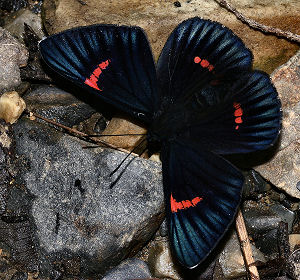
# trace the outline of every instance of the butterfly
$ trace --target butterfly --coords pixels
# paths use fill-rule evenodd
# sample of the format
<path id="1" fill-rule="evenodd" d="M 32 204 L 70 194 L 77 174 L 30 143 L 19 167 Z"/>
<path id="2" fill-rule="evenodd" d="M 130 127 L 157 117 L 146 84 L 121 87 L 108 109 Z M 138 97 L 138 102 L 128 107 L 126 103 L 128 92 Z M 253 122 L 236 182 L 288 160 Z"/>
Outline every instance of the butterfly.
<path id="1" fill-rule="evenodd" d="M 92 94 L 143 122 L 148 127 L 147 138 L 149 147 L 159 147 L 162 163 L 163 181 L 167 220 L 171 247 L 180 263 L 188 268 L 193 268 L 200 264 L 217 245 L 234 219 L 240 202 L 242 187 L 244 179 L 242 173 L 226 159 L 223 155 L 247 153 L 266 149 L 275 142 L 279 135 L 281 123 L 281 107 L 277 92 L 266 73 L 252 70 L 252 53 L 231 30 L 218 23 L 196 17 L 186 20 L 179 24 L 169 36 L 156 64 L 155 64 L 147 38 L 143 30 L 139 27 L 110 25 L 101 24 L 70 29 L 48 37 L 40 42 L 41 55 L 46 64 L 61 76 L 85 90 L 85 94 Z"/>

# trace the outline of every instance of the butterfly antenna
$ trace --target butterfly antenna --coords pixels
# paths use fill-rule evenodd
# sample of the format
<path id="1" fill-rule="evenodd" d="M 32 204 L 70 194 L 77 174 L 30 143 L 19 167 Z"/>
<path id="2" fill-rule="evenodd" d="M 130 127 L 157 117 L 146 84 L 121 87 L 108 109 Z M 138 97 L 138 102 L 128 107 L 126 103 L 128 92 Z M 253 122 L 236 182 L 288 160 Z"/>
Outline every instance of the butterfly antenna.
<path id="1" fill-rule="evenodd" d="M 131 150 L 121 162 L 115 169 L 115 170 L 110 173 L 110 177 L 115 173 L 126 160 L 129 156 L 143 144 L 146 140 L 146 138 L 144 139 L 136 146 Z"/>
<path id="2" fill-rule="evenodd" d="M 114 181 L 114 182 L 111 183 L 110 188 L 111 190 L 114 186 L 119 180 L 125 171 L 126 169 L 129 165 L 134 159 L 133 157 L 126 165 L 124 169 L 122 171 Z M 139 157 L 140 156 L 147 150 L 147 147 L 143 149 L 141 153 L 139 153 Z M 145 142 L 146 139 L 145 139 L 140 143 Z M 138 144 L 137 148 L 139 146 Z"/>

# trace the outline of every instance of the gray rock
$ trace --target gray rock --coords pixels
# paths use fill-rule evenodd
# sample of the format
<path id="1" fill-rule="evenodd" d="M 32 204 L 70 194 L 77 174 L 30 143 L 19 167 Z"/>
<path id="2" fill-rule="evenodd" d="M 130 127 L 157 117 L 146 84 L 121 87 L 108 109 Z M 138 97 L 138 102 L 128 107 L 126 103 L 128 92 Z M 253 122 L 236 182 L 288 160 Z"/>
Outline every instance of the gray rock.
<path id="1" fill-rule="evenodd" d="M 281 141 L 276 155 L 272 160 L 265 164 L 255 168 L 260 174 L 280 189 L 283 190 L 293 197 L 300 198 L 300 191 L 297 187 L 300 181 L 300 155 L 299 150 L 300 144 L 299 140 L 300 126 L 300 97 L 299 93 L 300 89 L 300 51 L 284 65 L 274 71 L 271 77 L 274 84 L 278 92 L 282 102 L 283 114 Z"/>
<path id="2" fill-rule="evenodd" d="M 141 279 L 150 278 L 151 276 L 149 269 L 146 263 L 141 260 L 134 258 L 132 258 L 122 262 L 122 263 L 107 273 L 101 280 L 122 280 L 137 279 Z"/>
<path id="3" fill-rule="evenodd" d="M 278 225 L 281 221 L 288 223 L 288 228 L 290 232 L 295 218 L 295 213 L 288 209 L 282 205 L 278 204 L 274 204 L 270 206 L 267 206 L 261 203 L 252 201 L 246 201 L 243 205 L 243 209 L 242 209 L 245 220 L 247 227 L 247 229 L 251 235 L 255 235 L 264 233 L 274 229 L 277 229 Z"/>
<path id="4" fill-rule="evenodd" d="M 247 228 L 248 233 L 249 233 L 255 242 L 257 248 L 261 250 L 269 259 L 273 259 L 279 256 L 278 246 L 274 246 L 274 244 L 277 244 L 278 235 L 277 237 L 278 227 L 280 222 L 284 222 L 288 224 L 288 228 L 289 232 L 291 232 L 293 224 L 295 217 L 295 213 L 280 204 L 276 203 L 270 206 L 261 202 L 247 201 L 244 202 L 242 210 Z"/>
<path id="5" fill-rule="evenodd" d="M 40 15 L 38 15 L 34 13 L 27 9 L 23 9 L 13 14 L 8 16 L 5 20 L 5 23 L 4 28 L 9 31 L 11 35 L 12 35 L 21 41 L 23 41 L 24 23 L 28 24 L 34 31 L 41 40 L 44 35 L 43 31 L 42 30 L 42 23 Z"/>
<path id="6" fill-rule="evenodd" d="M 27 6 L 28 4 L 28 0 L 1 0 L 0 3 L 0 8 L 4 10 L 6 10 L 10 12 L 12 11 L 16 11 L 21 9 Z"/>
<path id="7" fill-rule="evenodd" d="M 130 164 L 125 163 L 113 176 L 109 175 L 118 165 L 126 155 L 125 153 L 100 147 L 96 149 L 82 149 L 81 145 L 86 143 L 75 138 L 65 135 L 45 125 L 27 120 L 22 118 L 14 127 L 16 138 L 16 148 L 19 156 L 27 159 L 28 163 L 20 173 L 20 178 L 34 197 L 31 210 L 32 218 L 36 226 L 37 240 L 44 257 L 41 270 L 47 273 L 66 273 L 70 275 L 87 275 L 103 273 L 109 268 L 119 262 L 131 253 L 138 251 L 151 237 L 158 228 L 163 218 L 164 208 L 161 175 L 161 167 L 159 163 L 139 158 L 130 157 Z M 65 267 L 65 271 L 61 271 L 61 267 Z"/>
<path id="8" fill-rule="evenodd" d="M 8 190 L 10 187 L 10 185 L 13 180 L 11 164 L 14 158 L 14 142 L 12 132 L 11 125 L 7 124 L 4 120 L 0 120 L 0 179 L 0 215 L 4 214 L 6 210 L 7 199 L 8 195 Z"/>
<path id="9" fill-rule="evenodd" d="M 295 213 L 287 208 L 280 204 L 274 204 L 270 206 L 270 211 L 274 213 L 279 216 L 282 220 L 284 222 L 288 224 L 288 231 L 291 232 L 292 230 L 293 223 L 295 218 Z"/>
<path id="10" fill-rule="evenodd" d="M 286 268 L 289 275 L 295 280 L 296 280 L 300 279 L 300 249 L 299 249 L 295 251 L 290 255 L 290 256 L 287 262 L 287 268 Z"/>
<path id="11" fill-rule="evenodd" d="M 96 111 L 86 103 L 78 99 L 72 94 L 56 87 L 43 85 L 39 86 L 28 93 L 23 97 L 26 103 L 28 111 L 34 110 L 33 111 L 47 118 L 51 119 L 55 119 L 59 123 L 71 127 L 89 118 Z"/>
<path id="12" fill-rule="evenodd" d="M 260 235 L 256 235 L 255 238 L 255 244 L 258 249 L 266 255 L 264 256 L 270 260 L 278 258 L 279 254 L 278 245 L 277 247 L 278 239 L 278 230 L 276 229 L 272 229 Z M 273 245 L 276 244 L 276 246 Z"/>
<path id="13" fill-rule="evenodd" d="M 244 172 L 245 182 L 244 180 L 243 193 L 243 197 L 244 199 L 248 198 L 257 199 L 262 195 L 260 194 L 267 192 L 271 188 L 269 184 L 261 177 L 259 173 L 258 173 L 253 170 L 251 170 L 247 172 Z"/>
<path id="14" fill-rule="evenodd" d="M 243 206 L 242 210 L 245 221 L 247 228 L 248 233 L 253 236 L 267 232 L 274 229 L 277 229 L 278 225 L 281 220 L 281 218 L 277 215 L 276 215 L 269 210 L 269 207 L 257 202 L 251 201 L 246 201 L 243 205 Z"/>
<path id="15" fill-rule="evenodd" d="M 220 255 L 219 262 L 222 268 L 223 273 L 226 279 L 231 279 L 246 275 L 247 274 L 244 262 L 244 259 L 242 254 L 240 244 L 237 235 L 235 231 L 233 231 L 230 238 L 226 244 L 224 249 Z M 267 261 L 264 256 L 255 246 L 251 244 L 254 260 L 264 263 Z"/>
<path id="16" fill-rule="evenodd" d="M 169 243 L 168 238 L 156 238 L 155 242 L 154 242 L 149 251 L 149 254 L 148 261 L 150 269 L 155 277 L 163 278 L 169 278 L 175 280 L 179 280 L 181 279 L 177 265 L 177 268 L 173 261 Z"/>
<path id="17" fill-rule="evenodd" d="M 13 89 L 21 83 L 19 67 L 26 64 L 28 57 L 28 52 L 26 48 L 13 37 L 11 36 L 9 32 L 2 28 L 0 28 L 0 95 L 4 91 Z"/>
<path id="18" fill-rule="evenodd" d="M 28 276 L 26 272 L 21 272 L 20 271 L 16 272 L 12 277 L 11 280 L 27 280 L 28 278 Z"/>

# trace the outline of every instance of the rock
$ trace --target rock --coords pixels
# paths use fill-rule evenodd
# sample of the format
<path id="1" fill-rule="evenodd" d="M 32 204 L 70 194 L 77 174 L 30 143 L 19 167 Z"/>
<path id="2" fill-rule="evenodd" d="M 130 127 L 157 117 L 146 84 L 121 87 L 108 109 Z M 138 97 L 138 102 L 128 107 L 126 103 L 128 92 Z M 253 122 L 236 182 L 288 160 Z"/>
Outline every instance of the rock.
<path id="1" fill-rule="evenodd" d="M 43 31 L 42 30 L 42 26 L 41 17 L 27 9 L 23 9 L 5 18 L 5 23 L 4 27 L 8 32 L 9 30 L 10 34 L 17 38 L 19 41 L 23 41 L 24 23 L 28 24 L 34 31 L 38 36 L 41 40 L 44 35 Z"/>
<path id="2" fill-rule="evenodd" d="M 300 250 L 295 250 L 290 256 L 287 263 L 287 269 L 286 267 L 287 272 L 292 278 L 293 279 L 297 280 L 300 279 Z"/>
<path id="3" fill-rule="evenodd" d="M 164 214 L 164 204 L 161 177 L 161 167 L 158 163 L 131 156 L 113 176 L 109 176 L 127 154 L 121 152 L 104 148 L 90 149 L 81 149 L 84 142 L 55 130 L 48 126 L 22 118 L 13 128 L 16 136 L 16 149 L 19 156 L 28 162 L 20 169 L 19 179 L 34 197 L 31 208 L 32 218 L 36 226 L 36 233 L 37 243 L 41 252 L 41 273 L 48 275 L 70 275 L 74 277 L 89 275 L 99 276 L 113 266 L 116 265 L 126 257 L 135 253 L 152 237 L 162 221 Z"/>
<path id="4" fill-rule="evenodd" d="M 245 201 L 243 204 L 242 210 L 248 232 L 255 242 L 257 248 L 263 252 L 268 259 L 273 259 L 278 257 L 278 247 L 273 245 L 277 243 L 277 239 L 278 227 L 280 222 L 284 222 L 288 224 L 288 229 L 291 233 L 293 223 L 295 218 L 295 213 L 280 204 L 276 203 L 272 205 L 267 205 L 261 201 L 257 202 L 251 201 Z"/>
<path id="5" fill-rule="evenodd" d="M 12 258 L 14 262 L 30 271 L 34 271 L 38 270 L 38 257 L 36 252 L 36 248 L 33 239 L 33 227 L 27 215 L 20 214 L 16 215 L 9 213 L 2 216 L 0 222 L 0 229 L 1 241 L 6 244 L 9 248 L 10 253 Z"/>
<path id="6" fill-rule="evenodd" d="M 281 99 L 283 111 L 283 115 L 281 135 L 281 140 L 278 148 L 278 152 L 272 160 L 255 168 L 261 175 L 277 187 L 286 192 L 293 197 L 300 198 L 300 191 L 297 187 L 300 181 L 300 155 L 299 151 L 300 143 L 299 139 L 300 127 L 300 97 L 299 93 L 300 89 L 300 51 L 284 65 L 275 70 L 271 76 L 273 82 L 278 92 Z"/>
<path id="7" fill-rule="evenodd" d="M 273 229 L 277 229 L 278 225 L 281 221 L 288 223 L 288 228 L 290 232 L 295 218 L 295 213 L 286 208 L 280 204 L 266 205 L 260 202 L 248 201 L 244 201 L 242 210 L 245 220 L 249 234 L 253 235 L 260 234 L 264 233 Z"/>
<path id="8" fill-rule="evenodd" d="M 275 259 L 279 257 L 279 253 L 278 246 L 273 245 L 278 243 L 278 229 L 272 229 L 270 230 L 265 232 L 259 235 L 254 236 L 255 244 L 258 249 L 263 253 L 264 253 L 265 257 L 269 260 Z"/>
<path id="9" fill-rule="evenodd" d="M 300 246 L 300 234 L 290 234 L 289 237 L 289 242 L 291 250 L 292 251 L 294 251 L 294 248 L 297 246 L 298 249 Z"/>
<path id="10" fill-rule="evenodd" d="M 15 90 L 11 92 L 6 92 L 1 96 L 0 97 L 0 119 L 4 119 L 7 122 L 12 124 L 16 122 L 25 109 L 26 105 L 24 101 Z"/>
<path id="11" fill-rule="evenodd" d="M 260 195 L 270 190 L 271 186 L 261 177 L 259 173 L 258 173 L 253 170 L 249 170 L 251 171 L 244 172 L 245 182 L 244 180 L 243 193 L 243 198 L 246 199 L 257 199 L 261 196 Z"/>
<path id="12" fill-rule="evenodd" d="M 19 67 L 26 65 L 27 60 L 28 56 L 28 52 L 26 48 L 13 37 L 11 36 L 9 32 L 2 28 L 0 28 L 0 94 L 6 90 L 10 90 L 16 87 L 21 83 Z"/>
<path id="13" fill-rule="evenodd" d="M 71 127 L 89 118 L 96 111 L 91 106 L 77 98 L 72 94 L 56 87 L 44 85 L 42 85 L 35 88 L 31 91 L 24 95 L 24 99 L 27 105 L 27 109 L 30 111 L 33 111 L 47 118 L 52 119 L 61 124 Z"/>
<path id="14" fill-rule="evenodd" d="M 6 210 L 7 199 L 8 195 L 8 190 L 10 185 L 13 180 L 11 165 L 14 159 L 14 147 L 15 143 L 13 138 L 11 126 L 0 119 L 0 179 L 1 177 L 0 184 L 0 215 L 4 214 Z"/>
<path id="15" fill-rule="evenodd" d="M 288 231 L 291 232 L 294 220 L 295 220 L 295 213 L 287 208 L 280 204 L 274 204 L 270 206 L 270 211 L 274 213 L 280 217 L 282 221 L 288 224 Z"/>
<path id="16" fill-rule="evenodd" d="M 142 139 L 145 139 L 146 129 L 136 120 L 123 115 L 116 116 L 111 120 L 106 128 L 103 132 L 104 135 L 112 135 L 135 134 L 145 134 L 142 136 L 133 135 L 131 136 L 115 136 L 101 137 L 102 140 L 106 142 L 114 145 L 120 148 L 124 148 L 130 151 L 135 147 L 134 153 L 139 154 L 145 149 L 146 143 L 137 149 L 135 148 Z"/>
<path id="17" fill-rule="evenodd" d="M 42 65 L 41 60 L 38 43 L 39 45 L 40 38 L 32 28 L 29 24 L 24 23 L 23 41 L 27 48 L 29 53 L 28 61 L 26 66 L 20 69 L 20 74 L 22 81 L 28 81 L 38 83 L 44 82 L 48 84 L 52 82 L 52 80 L 45 72 Z"/>
<path id="18" fill-rule="evenodd" d="M 149 269 L 146 263 L 141 260 L 133 258 L 122 262 L 122 263 L 110 271 L 102 278 L 100 279 L 105 280 L 118 280 L 137 279 L 141 279 L 150 278 L 151 276 Z"/>
<path id="19" fill-rule="evenodd" d="M 28 0 L 1 0 L 0 3 L 0 9 L 3 9 L 9 11 L 17 11 L 27 6 L 28 4 Z"/>
<path id="20" fill-rule="evenodd" d="M 234 231 L 226 244 L 223 251 L 220 255 L 219 261 L 226 279 L 231 279 L 247 275 L 246 269 L 244 263 L 244 259 L 240 248 L 240 244 L 236 233 Z M 254 260 L 265 263 L 266 261 L 264 256 L 255 246 L 251 244 Z"/>
<path id="21" fill-rule="evenodd" d="M 15 273 L 14 274 L 11 279 L 12 280 L 28 280 L 28 274 L 25 272 L 21 272 L 19 271 Z"/>
<path id="22" fill-rule="evenodd" d="M 181 278 L 177 269 L 173 262 L 169 243 L 167 238 L 160 238 L 155 240 L 155 245 L 150 248 L 149 252 L 148 263 L 153 275 L 156 277 L 163 278 L 169 278 L 175 280 L 180 280 Z"/>
<path id="23" fill-rule="evenodd" d="M 281 39 L 271 36 L 266 37 L 263 33 L 251 29 L 246 25 L 237 20 L 235 16 L 219 5 L 214 1 L 180 1 L 180 5 L 174 5 L 174 1 L 148 0 L 113 1 L 97 0 L 86 0 L 86 6 L 79 1 L 67 0 L 58 0 L 54 2 L 50 0 L 43 1 L 44 16 L 43 20 L 49 35 L 70 28 L 98 23 L 103 23 L 129 25 L 136 25 L 145 29 L 156 60 L 167 38 L 176 25 L 188 18 L 197 16 L 207 19 L 218 21 L 232 29 L 236 33 L 244 40 L 246 44 L 254 53 L 254 67 L 262 69 L 270 73 L 277 67 L 288 60 L 297 50 L 298 46 Z M 283 2 L 279 0 L 261 3 L 257 1 L 247 0 L 232 0 L 231 4 L 238 7 L 239 11 L 249 17 L 262 23 L 293 32 L 299 35 L 300 31 L 300 22 L 299 17 L 300 7 L 296 0 L 287 0 Z"/>

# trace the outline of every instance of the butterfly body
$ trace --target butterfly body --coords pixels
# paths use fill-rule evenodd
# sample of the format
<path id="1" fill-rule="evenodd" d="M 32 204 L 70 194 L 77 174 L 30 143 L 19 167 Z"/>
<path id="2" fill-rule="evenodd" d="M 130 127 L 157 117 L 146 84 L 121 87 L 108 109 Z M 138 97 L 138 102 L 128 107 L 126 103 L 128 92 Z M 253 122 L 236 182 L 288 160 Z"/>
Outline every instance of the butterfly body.
<path id="1" fill-rule="evenodd" d="M 218 23 L 198 18 L 191 18 L 179 24 L 170 35 L 155 66 L 149 43 L 143 30 L 137 27 L 106 25 L 96 25 L 72 29 L 49 37 L 40 43 L 41 54 L 45 62 L 60 75 L 85 90 L 85 93 L 97 96 L 100 102 L 107 102 L 145 123 L 148 127 L 147 138 L 151 149 L 161 152 L 164 191 L 170 243 L 173 251 L 180 263 L 189 268 L 197 266 L 206 258 L 219 242 L 233 221 L 240 202 L 242 186 L 244 179 L 240 171 L 221 156 L 226 154 L 245 153 L 266 149 L 275 142 L 279 134 L 281 123 L 281 107 L 276 90 L 271 83 L 267 74 L 259 71 L 252 71 L 252 54 L 232 31 Z"/>

